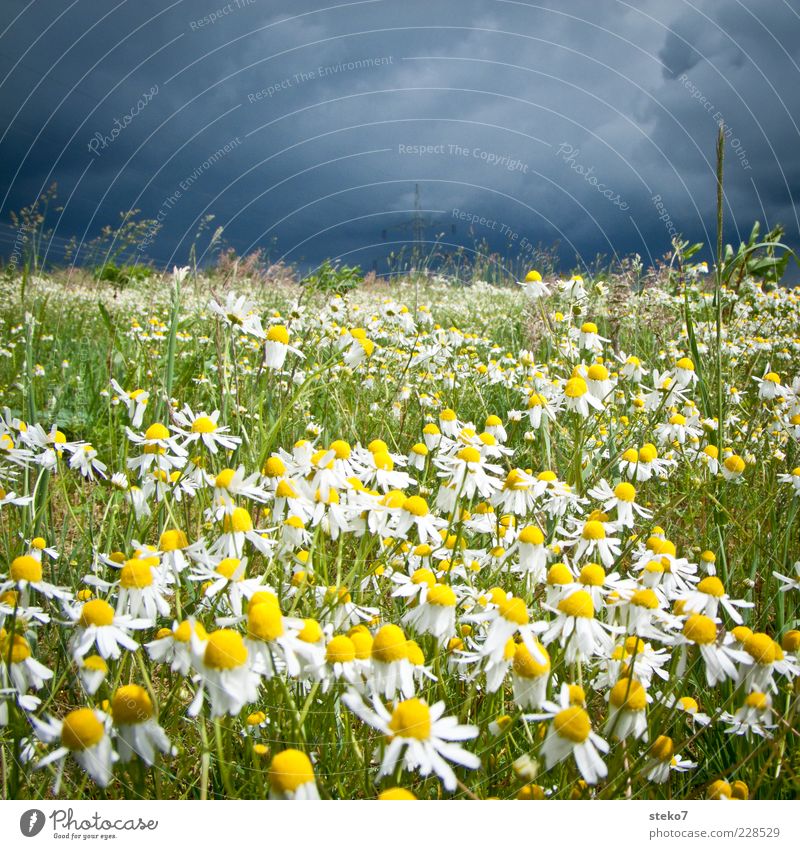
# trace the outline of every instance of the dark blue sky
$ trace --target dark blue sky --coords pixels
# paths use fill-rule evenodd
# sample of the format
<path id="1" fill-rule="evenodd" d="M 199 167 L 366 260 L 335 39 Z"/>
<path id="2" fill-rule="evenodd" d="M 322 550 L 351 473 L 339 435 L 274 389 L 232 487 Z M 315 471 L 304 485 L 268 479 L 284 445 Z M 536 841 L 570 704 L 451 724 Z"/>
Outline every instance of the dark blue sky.
<path id="1" fill-rule="evenodd" d="M 525 255 L 531 244 L 559 242 L 565 267 L 603 255 L 640 253 L 646 263 L 668 250 L 672 231 L 680 231 L 693 240 L 712 242 L 714 201 L 713 148 L 718 120 L 728 123 L 727 168 L 728 240 L 747 234 L 755 218 L 785 225 L 790 243 L 800 243 L 800 223 L 795 203 L 800 181 L 800 8 L 795 0 L 719 0 L 622 2 L 618 0 L 367 0 L 360 2 L 235 0 L 4 0 L 0 34 L 0 141 L 2 221 L 56 180 L 63 209 L 53 242 L 54 256 L 67 238 L 90 239 L 128 207 L 162 220 L 163 230 L 143 247 L 146 255 L 161 265 L 184 261 L 201 217 L 213 212 L 227 242 L 241 252 L 271 245 L 271 255 L 306 265 L 334 255 L 367 268 L 411 240 L 416 184 L 426 226 L 422 236 L 472 247 L 477 239 L 504 253 Z M 3 225 L 0 246 L 7 257 L 16 233 Z"/>

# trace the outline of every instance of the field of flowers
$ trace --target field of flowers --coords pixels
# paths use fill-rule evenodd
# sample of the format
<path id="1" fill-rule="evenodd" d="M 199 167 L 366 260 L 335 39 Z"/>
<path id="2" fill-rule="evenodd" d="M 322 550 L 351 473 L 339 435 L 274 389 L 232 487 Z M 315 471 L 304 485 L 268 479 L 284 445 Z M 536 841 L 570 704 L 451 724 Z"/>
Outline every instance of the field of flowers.
<path id="1" fill-rule="evenodd" d="M 2 791 L 5 798 L 454 798 L 795 798 L 800 792 L 798 713 L 800 658 L 800 310 L 793 290 L 763 288 L 746 277 L 715 303 L 713 282 L 697 267 L 632 290 L 619 280 L 542 280 L 534 271 L 517 287 L 407 279 L 327 297 L 287 285 L 269 291 L 240 280 L 235 290 L 185 270 L 121 291 L 37 279 L 4 283 L 0 356 L 0 723 Z"/>

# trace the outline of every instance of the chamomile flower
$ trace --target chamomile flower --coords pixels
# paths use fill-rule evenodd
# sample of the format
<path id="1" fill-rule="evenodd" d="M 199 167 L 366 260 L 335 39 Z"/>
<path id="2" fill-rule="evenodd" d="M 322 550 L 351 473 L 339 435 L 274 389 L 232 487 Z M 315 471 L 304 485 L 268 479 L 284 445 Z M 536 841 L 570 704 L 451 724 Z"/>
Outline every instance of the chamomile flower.
<path id="1" fill-rule="evenodd" d="M 378 775 L 391 775 L 398 764 L 411 771 L 416 771 L 424 777 L 434 773 L 440 778 L 446 790 L 453 792 L 457 787 L 456 775 L 447 760 L 469 769 L 480 768 L 480 759 L 460 746 L 459 742 L 476 738 L 480 729 L 473 726 L 459 724 L 455 717 L 445 716 L 445 703 L 440 701 L 430 706 L 422 699 L 412 698 L 397 702 L 390 712 L 377 697 L 373 697 L 371 710 L 358 693 L 347 693 L 342 699 L 345 705 L 364 722 L 379 731 L 389 739 Z"/>
<path id="2" fill-rule="evenodd" d="M 174 414 L 174 419 L 178 426 L 175 430 L 184 437 L 183 448 L 187 448 L 198 441 L 214 455 L 221 449 L 231 451 L 237 448 L 241 442 L 241 438 L 229 434 L 229 427 L 218 425 L 220 411 L 216 410 L 210 414 L 204 412 L 194 413 L 189 406 L 185 405 L 183 409 Z"/>
<path id="3" fill-rule="evenodd" d="M 117 737 L 117 746 L 120 762 L 127 763 L 136 755 L 148 766 L 152 766 L 155 761 L 157 751 L 164 753 L 170 752 L 171 745 L 168 737 L 157 721 L 152 700 L 147 691 L 138 684 L 129 684 L 118 687 L 111 701 L 111 714 Z"/>
<path id="4" fill-rule="evenodd" d="M 245 704 L 256 700 L 260 679 L 259 673 L 253 670 L 249 651 L 240 633 L 231 629 L 223 628 L 209 633 L 203 639 L 193 632 L 191 636 L 193 664 L 199 676 L 199 685 L 194 699 L 187 712 L 190 717 L 198 716 L 206 694 L 210 702 L 210 714 L 212 718 L 226 714 L 237 715 Z"/>
<path id="5" fill-rule="evenodd" d="M 288 800 L 316 800 L 320 798 L 315 779 L 312 763 L 306 754 L 296 749 L 287 749 L 273 756 L 269 769 L 270 798 Z"/>
<path id="6" fill-rule="evenodd" d="M 542 706 L 542 713 L 523 716 L 526 721 L 549 721 L 547 735 L 540 750 L 548 770 L 570 757 L 574 757 L 578 770 L 587 784 L 594 785 L 609 773 L 601 755 L 609 751 L 609 744 L 593 731 L 590 718 L 584 707 L 571 701 L 569 685 L 563 683 L 560 693 L 559 702 L 545 702 Z"/>
<path id="7" fill-rule="evenodd" d="M 64 759 L 70 754 L 83 770 L 102 788 L 106 787 L 112 779 L 113 764 L 117 760 L 108 731 L 109 727 L 109 717 L 101 711 L 83 707 L 70 712 L 61 720 L 51 717 L 43 721 L 35 718 L 31 718 L 36 736 L 46 744 L 60 743 L 57 748 L 38 762 L 37 768 L 41 769 L 54 762 L 60 761 L 53 792 L 59 794 L 64 768 Z"/>
<path id="8" fill-rule="evenodd" d="M 151 627 L 152 623 L 150 619 L 137 619 L 128 614 L 118 613 L 106 600 L 95 598 L 87 601 L 78 607 L 69 608 L 67 612 L 75 625 L 75 631 L 69 643 L 69 648 L 76 662 L 80 662 L 90 649 L 94 647 L 105 660 L 119 658 L 123 650 L 136 651 L 140 646 L 129 632 Z"/>

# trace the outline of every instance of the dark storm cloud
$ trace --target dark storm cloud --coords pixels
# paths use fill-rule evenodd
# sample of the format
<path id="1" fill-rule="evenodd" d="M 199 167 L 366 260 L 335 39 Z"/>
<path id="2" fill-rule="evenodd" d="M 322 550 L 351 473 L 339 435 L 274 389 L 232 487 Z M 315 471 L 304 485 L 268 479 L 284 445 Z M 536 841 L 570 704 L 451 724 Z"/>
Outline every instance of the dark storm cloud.
<path id="1" fill-rule="evenodd" d="M 717 122 L 727 124 L 726 229 L 731 239 L 748 232 L 754 218 L 785 224 L 792 244 L 800 239 L 795 193 L 799 178 L 800 16 L 789 3 L 775 1 L 751 7 L 737 0 L 674 3 L 589 0 L 543 4 L 505 0 L 314 1 L 214 0 L 172 2 L 5 1 L 11 12 L 0 40 L 0 101 L 2 105 L 3 219 L 56 180 L 64 209 L 57 222 L 54 251 L 72 235 L 88 240 L 132 206 L 164 224 L 143 252 L 158 263 L 183 262 L 202 216 L 211 213 L 238 252 L 270 245 L 272 254 L 303 265 L 336 255 L 368 267 L 414 239 L 415 188 L 418 184 L 425 239 L 471 247 L 480 240 L 507 254 L 529 256 L 532 244 L 558 242 L 564 265 L 593 261 L 594 255 L 637 252 L 648 262 L 665 253 L 676 230 L 695 240 L 711 241 L 714 198 L 713 151 Z M 15 234 L 6 226 L 1 233 L 6 254 Z"/>

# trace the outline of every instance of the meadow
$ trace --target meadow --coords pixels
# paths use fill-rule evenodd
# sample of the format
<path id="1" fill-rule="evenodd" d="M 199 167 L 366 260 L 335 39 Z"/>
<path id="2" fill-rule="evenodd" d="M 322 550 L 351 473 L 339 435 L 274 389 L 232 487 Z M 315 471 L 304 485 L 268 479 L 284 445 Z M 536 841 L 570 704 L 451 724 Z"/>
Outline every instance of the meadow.
<path id="1" fill-rule="evenodd" d="M 6 276 L 0 310 L 0 735 L 4 798 L 216 798 L 789 799 L 799 794 L 800 550 L 800 311 L 794 290 L 768 284 L 749 266 L 723 278 L 679 255 L 650 275 L 522 275 L 504 285 L 420 273 L 335 291 L 181 269 L 120 287 L 41 276 Z"/>

